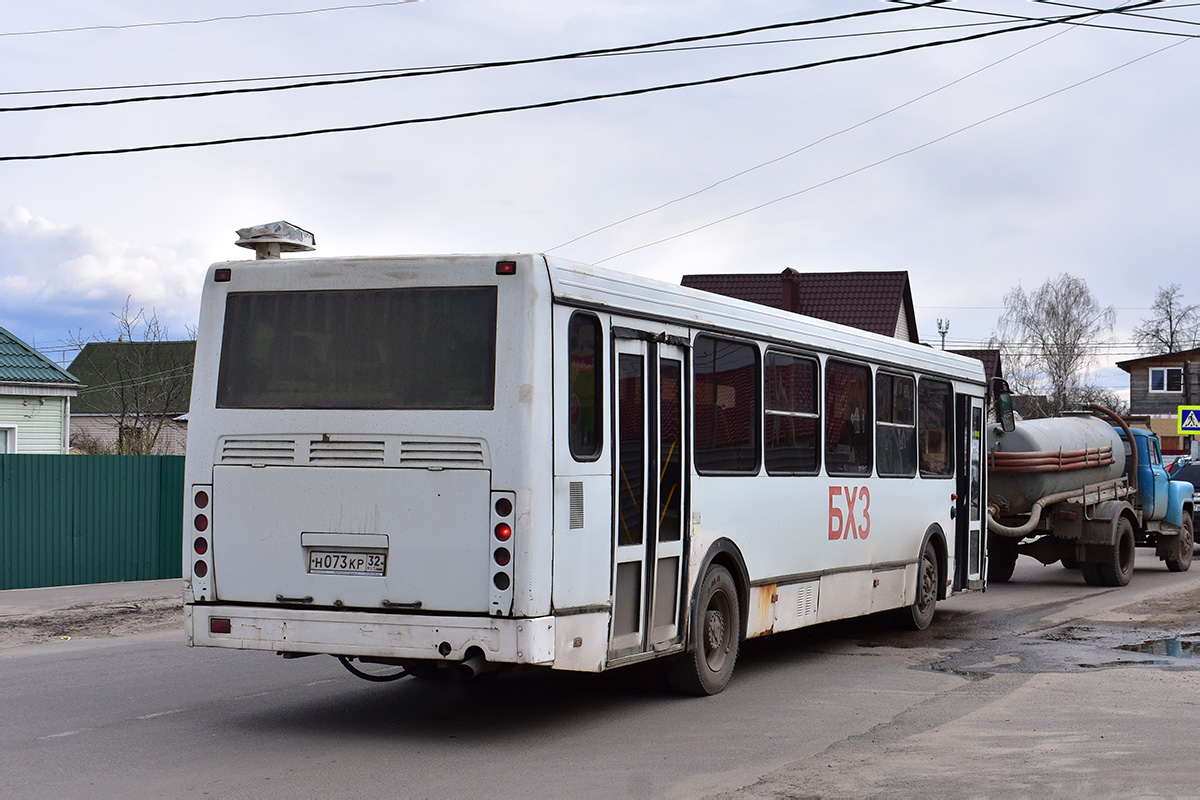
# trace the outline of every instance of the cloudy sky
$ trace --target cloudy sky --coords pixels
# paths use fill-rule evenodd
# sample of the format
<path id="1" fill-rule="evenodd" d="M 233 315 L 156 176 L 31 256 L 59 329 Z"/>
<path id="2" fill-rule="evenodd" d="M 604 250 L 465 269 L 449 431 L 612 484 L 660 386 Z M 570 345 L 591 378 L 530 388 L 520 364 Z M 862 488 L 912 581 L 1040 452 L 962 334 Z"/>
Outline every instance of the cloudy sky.
<path id="1" fill-rule="evenodd" d="M 236 228 L 283 218 L 316 233 L 319 255 L 538 251 L 676 282 L 685 273 L 904 269 L 910 273 L 922 339 L 938 342 L 937 319 L 949 319 L 948 345 L 969 348 L 992 335 L 1005 293 L 1065 272 L 1084 278 L 1100 303 L 1117 309 L 1117 325 L 1093 376 L 1102 385 L 1127 389 L 1125 374 L 1104 365 L 1134 355 L 1129 331 L 1146 316 L 1157 287 L 1181 283 L 1185 301 L 1200 302 L 1198 195 L 1200 8 L 1180 0 L 1086 18 L 1080 6 L 1027 0 L 954 0 L 925 8 L 882 0 L 707 2 L 703 0 L 479 0 L 324 4 L 319 0 L 220 0 L 183 4 L 128 0 L 90 2 L 10 3 L 0 27 L 0 324 L 58 358 L 69 335 L 106 335 L 123 303 L 154 311 L 177 337 L 197 318 L 199 284 L 208 263 L 249 257 L 233 244 Z M 284 85 L 405 72 L 405 77 L 310 88 L 69 108 L 19 108 Z M 370 130 L 190 148 L 44 159 L 16 158 L 265 136 L 400 122 Z M 409 122 L 675 85 L 701 85 L 443 121 Z M 431 68 L 530 60 L 600 50 L 606 54 L 429 74 Z M 693 39 L 649 49 L 640 44 Z"/>

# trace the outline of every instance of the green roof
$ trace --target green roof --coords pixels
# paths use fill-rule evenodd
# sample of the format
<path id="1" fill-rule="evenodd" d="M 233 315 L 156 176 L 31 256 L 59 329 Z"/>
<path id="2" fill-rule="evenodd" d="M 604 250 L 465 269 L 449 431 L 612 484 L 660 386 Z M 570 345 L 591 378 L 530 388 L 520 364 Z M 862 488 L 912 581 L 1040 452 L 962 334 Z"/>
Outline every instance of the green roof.
<path id="1" fill-rule="evenodd" d="M 0 382 L 13 383 L 63 384 L 76 386 L 80 383 L 75 377 L 55 364 L 39 352 L 0 326 Z"/>
<path id="2" fill-rule="evenodd" d="M 72 413 L 115 414 L 122 408 L 169 414 L 182 414 L 188 411 L 190 401 L 192 372 L 195 354 L 195 341 L 163 341 L 159 342 L 93 342 L 87 344 L 70 364 L 69 370 L 86 385 L 72 403 Z"/>

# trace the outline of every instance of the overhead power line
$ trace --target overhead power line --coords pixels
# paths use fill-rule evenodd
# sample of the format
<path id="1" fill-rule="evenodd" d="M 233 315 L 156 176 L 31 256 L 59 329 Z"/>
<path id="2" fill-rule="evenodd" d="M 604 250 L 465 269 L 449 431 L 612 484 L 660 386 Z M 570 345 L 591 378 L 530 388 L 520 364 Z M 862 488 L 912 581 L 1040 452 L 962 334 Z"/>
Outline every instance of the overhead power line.
<path id="1" fill-rule="evenodd" d="M 300 16 L 339 11 L 376 8 L 402 5 L 416 3 L 422 0 L 392 0 L 386 2 L 346 5 L 294 11 L 269 12 L 223 16 L 196 19 L 123 24 L 110 24 L 24 31 L 0 32 L 0 37 L 16 37 L 93 31 L 122 30 L 183 25 L 194 25 L 228 21 L 233 21 L 277 17 Z"/>
<path id="2" fill-rule="evenodd" d="M 989 116 L 923 143 L 801 189 L 667 237 L 624 250 L 593 262 L 600 264 L 628 254 L 671 241 L 751 213 L 831 184 L 924 149 L 1011 113 L 1088 83 L 1183 44 L 1188 39 L 1181 39 L 1156 50 L 1125 62 L 1117 66 Z"/>
<path id="3" fill-rule="evenodd" d="M 635 53 L 676 45 L 736 37 L 776 30 L 837 22 L 864 17 L 908 11 L 923 7 L 903 5 L 812 19 L 769 24 L 722 32 L 688 36 L 637 44 L 572 52 L 546 56 L 469 64 L 419 68 L 396 72 L 375 73 L 346 78 L 310 81 L 285 85 L 213 90 L 180 94 L 149 96 L 0 108 L 0 112 L 21 112 L 104 106 L 268 92 L 356 84 L 408 78 L 450 74 L 481 70 Z"/>
<path id="4" fill-rule="evenodd" d="M 1062 21 L 1054 20 L 1013 26 L 969 35 L 963 37 L 921 43 L 862 54 L 851 55 L 777 68 L 758 70 L 705 79 L 533 103 L 432 116 L 346 126 L 340 126 L 283 133 L 233 137 L 200 141 L 39 154 L 0 156 L 0 162 L 47 160 L 102 155 L 112 155 L 205 147 L 239 143 L 275 141 L 336 133 L 358 132 L 417 124 L 464 119 L 538 109 L 546 109 L 602 100 L 637 96 L 673 90 L 719 84 L 751 78 L 784 74 L 819 67 L 883 57 L 930 48 L 973 41 L 1000 35 L 1045 27 Z"/>
<path id="5" fill-rule="evenodd" d="M 0 91 L 0 97 L 121 91 L 149 89 L 163 89 L 248 83 L 260 83 L 284 81 L 301 81 L 410 72 L 424 74 L 433 70 L 472 67 L 485 68 L 493 65 L 488 62 L 473 62 L 469 64 L 451 64 L 313 73 L 166 82 Z M 622 57 L 632 55 L 652 55 L 784 44 L 789 44 L 919 33 L 930 33 L 949 30 L 1003 25 L 1005 20 L 988 21 L 878 30 L 867 30 L 844 33 L 757 40 L 745 42 L 732 42 L 659 47 L 628 52 L 581 54 L 579 58 Z M 286 89 L 291 87 L 281 86 L 276 88 Z"/>
<path id="6" fill-rule="evenodd" d="M 966 74 L 960 77 L 855 124 L 826 135 L 789 152 L 747 168 L 684 195 L 594 229 L 547 249 L 547 253 L 560 249 L 594 235 L 700 195 L 736 179 L 799 154 L 830 140 L 876 121 L 965 81 L 983 72 L 1071 31 L 1067 28 Z"/>

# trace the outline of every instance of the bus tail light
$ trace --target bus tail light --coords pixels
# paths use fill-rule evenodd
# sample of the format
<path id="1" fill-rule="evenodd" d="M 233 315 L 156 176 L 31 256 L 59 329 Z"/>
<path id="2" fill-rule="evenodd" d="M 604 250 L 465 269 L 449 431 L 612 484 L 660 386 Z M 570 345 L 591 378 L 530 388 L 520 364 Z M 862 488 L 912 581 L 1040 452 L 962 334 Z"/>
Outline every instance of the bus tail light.
<path id="1" fill-rule="evenodd" d="M 214 600 L 212 585 L 212 543 L 211 523 L 212 487 L 208 485 L 192 485 L 190 493 L 190 502 L 186 518 L 191 527 L 190 535 L 184 539 L 191 539 L 191 552 L 185 551 L 185 564 L 191 564 L 192 593 L 195 600 L 201 602 Z"/>
<path id="2" fill-rule="evenodd" d="M 489 544 L 491 583 L 490 591 L 491 597 L 490 614 L 503 616 L 512 614 L 514 574 L 514 560 L 516 538 L 513 526 L 514 521 L 515 492 L 492 492 L 491 497 L 491 540 Z"/>

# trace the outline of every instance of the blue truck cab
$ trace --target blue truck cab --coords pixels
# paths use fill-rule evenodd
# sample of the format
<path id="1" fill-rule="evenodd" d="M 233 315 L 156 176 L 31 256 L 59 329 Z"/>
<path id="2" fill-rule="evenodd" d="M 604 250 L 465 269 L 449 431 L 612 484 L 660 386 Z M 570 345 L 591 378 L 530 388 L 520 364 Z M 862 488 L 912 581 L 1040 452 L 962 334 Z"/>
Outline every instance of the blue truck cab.
<path id="1" fill-rule="evenodd" d="M 1135 528 L 1139 545 L 1155 547 L 1158 556 L 1165 561 L 1171 571 L 1185 571 L 1190 565 L 1194 546 L 1193 501 L 1194 487 L 1190 482 L 1170 479 L 1164 466 L 1158 439 L 1154 433 L 1143 429 L 1131 428 L 1132 446 L 1136 448 L 1136 491 L 1134 509 L 1140 518 Z M 1125 475 L 1134 484 L 1131 472 L 1134 462 L 1132 458 L 1131 444 L 1124 431 L 1118 428 L 1126 453 Z"/>

